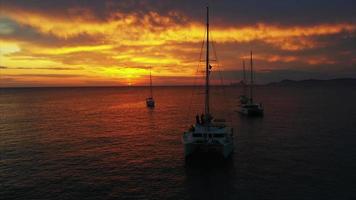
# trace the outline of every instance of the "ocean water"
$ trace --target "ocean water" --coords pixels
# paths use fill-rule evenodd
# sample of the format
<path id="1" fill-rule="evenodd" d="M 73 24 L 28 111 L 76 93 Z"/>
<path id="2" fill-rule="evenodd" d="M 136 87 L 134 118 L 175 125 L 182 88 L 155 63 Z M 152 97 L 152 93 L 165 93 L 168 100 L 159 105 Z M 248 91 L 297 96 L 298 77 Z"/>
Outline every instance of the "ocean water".
<path id="1" fill-rule="evenodd" d="M 240 88 L 212 88 L 212 112 L 218 118 L 225 117 L 235 129 L 235 150 L 232 156 L 227 160 L 215 155 L 204 155 L 185 161 L 181 141 L 182 132 L 194 122 L 196 114 L 202 112 L 203 88 L 183 87 L 154 87 L 154 95 L 157 106 L 153 109 L 146 108 L 145 101 L 149 91 L 144 87 L 73 88 L 44 88 L 0 89 L 0 199 L 170 199 L 356 199 L 356 86 L 342 87 L 288 87 L 267 86 L 255 88 L 255 100 L 263 102 L 266 115 L 262 118 L 249 118 L 240 116 L 237 112 Z"/>

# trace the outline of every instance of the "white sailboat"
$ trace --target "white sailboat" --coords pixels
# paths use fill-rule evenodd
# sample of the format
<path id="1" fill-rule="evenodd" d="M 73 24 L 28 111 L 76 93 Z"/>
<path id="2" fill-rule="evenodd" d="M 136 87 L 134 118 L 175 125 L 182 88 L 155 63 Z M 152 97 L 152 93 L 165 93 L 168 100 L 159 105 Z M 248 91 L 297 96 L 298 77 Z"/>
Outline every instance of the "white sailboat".
<path id="1" fill-rule="evenodd" d="M 206 36 L 206 54 L 205 85 L 205 107 L 204 114 L 202 114 L 200 118 L 197 114 L 196 119 L 196 123 L 192 125 L 190 129 L 183 134 L 182 138 L 182 142 L 184 146 L 184 152 L 186 157 L 192 154 L 197 151 L 204 151 L 209 152 L 214 151 L 222 154 L 226 159 L 232 153 L 234 148 L 233 135 L 233 129 L 225 124 L 225 120 L 215 120 L 210 112 L 210 107 L 209 103 L 210 95 L 209 76 L 210 74 L 209 53 L 209 9 L 207 6 L 207 11 Z"/>
<path id="2" fill-rule="evenodd" d="M 253 65 L 252 52 L 251 50 L 250 57 L 251 74 L 250 91 L 250 98 L 248 102 L 246 103 L 241 105 L 241 108 L 240 113 L 245 115 L 252 116 L 263 116 L 264 112 L 264 110 L 261 103 L 258 104 L 253 102 Z"/>
<path id="3" fill-rule="evenodd" d="M 155 108 L 155 102 L 153 98 L 152 86 L 152 82 L 151 69 L 150 70 L 150 95 L 147 99 L 146 97 L 146 103 L 147 107 L 153 108 L 154 106 Z"/>

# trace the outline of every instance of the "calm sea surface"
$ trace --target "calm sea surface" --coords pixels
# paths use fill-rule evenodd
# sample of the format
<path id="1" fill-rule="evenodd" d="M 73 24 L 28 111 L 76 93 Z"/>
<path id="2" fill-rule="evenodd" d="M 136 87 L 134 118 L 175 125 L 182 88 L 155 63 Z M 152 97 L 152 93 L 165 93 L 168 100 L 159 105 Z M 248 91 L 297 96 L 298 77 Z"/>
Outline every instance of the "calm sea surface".
<path id="1" fill-rule="evenodd" d="M 224 117 L 230 121 L 235 131 L 235 151 L 231 158 L 226 160 L 216 156 L 204 156 L 185 161 L 181 141 L 182 132 L 194 122 L 196 113 L 202 111 L 203 88 L 183 87 L 157 87 L 153 89 L 157 108 L 151 109 L 146 108 L 145 101 L 149 91 L 143 87 L 91 88 L 44 88 L 22 89 L 0 89 L 0 199 L 195 199 L 356 199 L 356 86 L 344 87 L 270 87 L 259 87 L 255 91 L 257 101 L 262 101 L 265 108 L 265 117 L 252 119 L 240 116 L 237 112 L 240 90 L 236 88 L 214 88 L 212 101 L 213 113 L 219 118 Z"/>

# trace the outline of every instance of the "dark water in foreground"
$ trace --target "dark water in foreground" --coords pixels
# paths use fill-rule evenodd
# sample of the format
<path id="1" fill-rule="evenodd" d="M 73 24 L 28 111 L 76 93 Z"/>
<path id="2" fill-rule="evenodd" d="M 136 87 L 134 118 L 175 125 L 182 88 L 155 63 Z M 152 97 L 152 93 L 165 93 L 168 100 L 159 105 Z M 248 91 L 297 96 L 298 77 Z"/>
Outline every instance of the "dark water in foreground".
<path id="1" fill-rule="evenodd" d="M 154 89 L 157 107 L 152 110 L 146 108 L 144 100 L 148 92 L 147 88 L 83 88 L 1 89 L 0 98 L 0 199 L 177 199 L 356 199 L 356 87 L 265 87 L 256 89 L 256 98 L 265 104 L 265 117 L 258 119 L 251 119 L 239 116 L 236 112 L 239 89 L 229 88 L 224 91 L 215 89 L 213 96 L 214 113 L 219 116 L 224 116 L 232 122 L 236 133 L 235 138 L 236 149 L 231 159 L 225 161 L 220 157 L 207 156 L 193 159 L 186 163 L 183 156 L 183 150 L 180 139 L 182 133 L 193 121 L 198 108 L 202 108 L 201 99 L 202 95 L 194 95 L 191 102 L 192 87 L 162 87 Z"/>

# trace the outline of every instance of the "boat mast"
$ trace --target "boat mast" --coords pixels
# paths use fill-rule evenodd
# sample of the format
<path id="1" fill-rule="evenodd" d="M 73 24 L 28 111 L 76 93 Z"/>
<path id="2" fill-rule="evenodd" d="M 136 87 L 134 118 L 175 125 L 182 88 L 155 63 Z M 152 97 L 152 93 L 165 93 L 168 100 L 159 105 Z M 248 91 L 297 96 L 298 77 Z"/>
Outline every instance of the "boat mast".
<path id="1" fill-rule="evenodd" d="M 245 62 L 244 58 L 243 60 L 243 93 L 246 97 L 246 83 L 247 85 L 246 78 L 245 63 Z"/>
<path id="2" fill-rule="evenodd" d="M 152 81 L 151 72 L 152 66 L 150 69 L 150 97 L 152 98 L 153 97 L 152 94 Z"/>
<path id="3" fill-rule="evenodd" d="M 251 78 L 250 83 L 250 100 L 252 104 L 253 100 L 253 65 L 252 54 L 252 50 L 250 53 L 250 61 L 251 71 L 251 75 L 250 80 Z"/>
<path id="4" fill-rule="evenodd" d="M 207 5 L 207 19 L 206 28 L 207 33 L 206 44 L 206 85 L 205 104 L 205 115 L 206 117 L 210 117 L 209 99 L 209 65 L 209 8 Z"/>

